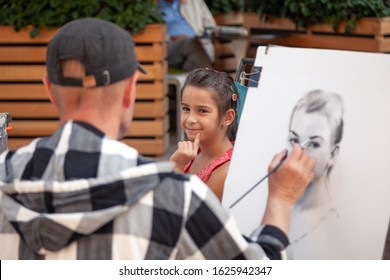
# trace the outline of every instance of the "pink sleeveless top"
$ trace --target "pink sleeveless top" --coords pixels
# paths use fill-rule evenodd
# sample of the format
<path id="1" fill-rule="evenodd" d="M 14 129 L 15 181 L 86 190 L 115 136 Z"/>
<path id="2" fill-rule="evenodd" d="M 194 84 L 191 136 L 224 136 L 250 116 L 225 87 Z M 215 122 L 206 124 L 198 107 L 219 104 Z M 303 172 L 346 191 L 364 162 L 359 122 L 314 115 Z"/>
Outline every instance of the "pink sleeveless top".
<path id="1" fill-rule="evenodd" d="M 213 171 L 215 170 L 225 163 L 231 160 L 232 157 L 233 147 L 222 154 L 221 155 L 211 162 L 197 173 L 196 175 L 205 183 L 208 181 Z M 193 160 L 187 164 L 184 169 L 185 174 L 186 172 L 187 174 L 193 162 Z"/>

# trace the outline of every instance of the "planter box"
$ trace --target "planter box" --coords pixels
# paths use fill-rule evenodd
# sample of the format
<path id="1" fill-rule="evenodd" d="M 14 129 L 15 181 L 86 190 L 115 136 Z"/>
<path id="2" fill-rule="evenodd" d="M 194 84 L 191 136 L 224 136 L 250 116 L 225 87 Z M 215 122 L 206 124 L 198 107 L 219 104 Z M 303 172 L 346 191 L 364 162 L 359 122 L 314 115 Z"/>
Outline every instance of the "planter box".
<path id="1" fill-rule="evenodd" d="M 29 28 L 16 33 L 11 26 L 0 26 L 0 107 L 2 112 L 9 112 L 13 119 L 12 124 L 13 130 L 9 132 L 9 139 L 8 144 L 10 149 L 17 148 L 28 143 L 35 138 L 52 134 L 58 126 L 57 112 L 55 106 L 50 103 L 41 81 L 46 72 L 45 64 L 47 44 L 57 30 L 42 30 L 39 36 L 30 39 Z M 135 49 L 137 57 L 148 73 L 147 75 L 141 74 L 137 87 L 137 98 L 134 113 L 134 120 L 124 142 L 139 150 L 141 154 L 152 156 L 163 155 L 169 145 L 169 130 L 168 99 L 167 95 L 168 89 L 166 78 L 167 70 L 166 26 L 158 24 L 148 25 L 143 32 L 133 35 L 136 45 Z"/>
<path id="2" fill-rule="evenodd" d="M 374 52 L 390 52 L 390 17 L 378 18 L 363 18 L 359 20 L 354 31 L 348 34 L 344 32 L 345 24 L 341 24 L 335 31 L 330 25 L 314 25 L 305 29 L 297 27 L 292 21 L 282 18 L 272 18 L 266 22 L 260 20 L 260 16 L 255 13 L 245 13 L 244 18 L 244 26 L 250 29 L 252 50 L 250 55 L 253 57 L 253 48 L 260 44 L 272 44 L 296 47 L 319 48 Z"/>
<path id="3" fill-rule="evenodd" d="M 235 13 L 228 14 L 224 14 L 216 15 L 215 18 L 217 25 L 225 25 L 242 26 L 244 22 L 244 13 L 240 12 L 233 12 Z"/>

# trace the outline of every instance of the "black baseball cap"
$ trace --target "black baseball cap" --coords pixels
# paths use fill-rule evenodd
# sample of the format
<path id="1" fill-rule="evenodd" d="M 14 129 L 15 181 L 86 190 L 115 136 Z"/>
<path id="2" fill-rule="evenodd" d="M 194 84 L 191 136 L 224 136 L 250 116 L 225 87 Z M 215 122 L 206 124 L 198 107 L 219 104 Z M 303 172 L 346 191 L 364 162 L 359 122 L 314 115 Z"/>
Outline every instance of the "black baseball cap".
<path id="1" fill-rule="evenodd" d="M 47 68 L 49 81 L 54 84 L 65 86 L 86 87 L 92 87 L 105 86 L 122 80 L 130 76 L 138 69 L 145 74 L 147 73 L 137 60 L 134 49 L 134 42 L 130 33 L 118 26 L 108 21 L 95 18 L 84 18 L 72 21 L 61 27 L 48 44 L 46 64 Z M 62 72 L 61 61 L 68 59 L 74 59 L 80 61 L 83 65 L 86 72 L 86 77 L 82 78 L 64 77 Z"/>

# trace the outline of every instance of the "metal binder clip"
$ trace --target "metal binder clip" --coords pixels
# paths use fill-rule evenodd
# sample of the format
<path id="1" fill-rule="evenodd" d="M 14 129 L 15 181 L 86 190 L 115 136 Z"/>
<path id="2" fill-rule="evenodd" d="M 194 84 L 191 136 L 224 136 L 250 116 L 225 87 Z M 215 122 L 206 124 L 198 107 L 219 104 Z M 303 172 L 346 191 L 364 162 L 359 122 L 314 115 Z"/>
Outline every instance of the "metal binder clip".
<path id="1" fill-rule="evenodd" d="M 252 77 L 256 75 L 260 74 L 261 71 L 260 70 L 256 70 L 250 73 L 242 72 L 240 74 L 240 82 L 241 84 L 243 80 L 246 80 L 253 83 L 257 86 L 258 82 L 258 81 L 251 78 Z"/>

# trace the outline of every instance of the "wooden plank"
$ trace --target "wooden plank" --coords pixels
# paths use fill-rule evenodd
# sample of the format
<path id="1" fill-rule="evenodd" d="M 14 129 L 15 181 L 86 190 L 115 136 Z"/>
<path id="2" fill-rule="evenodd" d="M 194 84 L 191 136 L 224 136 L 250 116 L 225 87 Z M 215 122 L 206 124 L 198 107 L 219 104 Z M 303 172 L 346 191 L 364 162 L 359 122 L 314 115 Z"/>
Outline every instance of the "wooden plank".
<path id="1" fill-rule="evenodd" d="M 215 20 L 218 26 L 219 25 L 235 25 L 235 26 L 239 25 L 243 25 L 244 21 L 244 14 L 241 12 L 233 12 L 235 13 L 225 14 L 220 14 L 215 16 Z"/>
<path id="2" fill-rule="evenodd" d="M 390 38 L 388 37 L 386 38 L 384 38 L 381 42 L 381 46 L 382 52 L 390 52 Z"/>
<path id="3" fill-rule="evenodd" d="M 139 32 L 133 36 L 135 43 L 143 43 L 158 42 L 162 42 L 166 40 L 167 31 L 166 30 L 166 25 L 164 24 L 150 24 L 141 32 Z"/>
<path id="4" fill-rule="evenodd" d="M 151 62 L 155 61 L 160 62 L 166 59 L 167 53 L 167 44 L 165 43 L 154 43 L 153 45 L 147 46 L 149 45 L 141 46 L 136 46 L 135 49 L 136 54 L 137 58 L 141 63 L 144 62 Z"/>
<path id="5" fill-rule="evenodd" d="M 26 62 L 45 63 L 46 59 L 46 54 L 47 46 L 22 46 L 0 46 L 0 62 L 7 63 L 13 62 L 16 63 Z M 151 45 L 135 46 L 135 52 L 137 57 L 140 62 L 146 62 L 161 61 L 165 59 L 167 52 L 167 48 L 166 44 L 155 43 Z"/>
<path id="6" fill-rule="evenodd" d="M 0 65 L 0 81 L 41 81 L 46 74 L 46 67 L 43 65 Z M 139 79 L 140 81 L 157 80 L 162 80 L 167 72 L 167 62 L 165 61 L 161 63 L 157 62 L 150 64 L 145 64 L 143 65 L 146 70 L 148 74 L 141 74 Z"/>
<path id="7" fill-rule="evenodd" d="M 161 100 L 155 100 L 151 102 L 136 102 L 136 106 L 134 108 L 134 118 L 162 118 L 168 112 L 169 108 L 169 102 L 168 98 L 165 98 Z"/>
<path id="8" fill-rule="evenodd" d="M 32 137 L 34 138 L 8 138 L 8 149 L 12 150 L 17 149 L 19 148 L 27 145 L 37 137 Z"/>
<path id="9" fill-rule="evenodd" d="M 43 84 L 0 84 L 0 101 L 9 100 L 44 100 L 49 101 L 48 96 L 44 88 Z"/>
<path id="10" fill-rule="evenodd" d="M 59 125 L 59 120 L 14 120 L 11 122 L 12 130 L 8 132 L 8 137 L 39 137 L 48 136 L 54 133 L 58 129 Z M 169 128 L 169 118 L 166 114 L 163 119 L 147 120 L 134 120 L 132 123 L 126 136 L 133 137 L 160 137 L 164 135 Z"/>
<path id="11" fill-rule="evenodd" d="M 148 73 L 148 74 L 141 74 L 139 78 L 140 81 L 157 80 L 162 80 L 165 76 L 166 72 L 167 74 L 168 66 L 167 61 L 162 61 L 164 62 L 156 62 L 152 64 L 142 64 L 145 69 Z"/>
<path id="12" fill-rule="evenodd" d="M 46 74 L 46 67 L 43 65 L 0 65 L 0 81 L 41 81 L 42 79 Z"/>
<path id="13" fill-rule="evenodd" d="M 346 22 L 341 22 L 335 31 L 332 26 L 327 24 L 319 24 L 311 26 L 306 29 L 302 28 L 297 28 L 295 24 L 290 20 L 284 18 L 280 18 L 270 17 L 267 21 L 261 20 L 260 15 L 253 13 L 244 13 L 244 26 L 249 28 L 262 29 L 271 29 L 289 31 L 303 31 L 307 30 L 311 32 L 334 33 L 332 32 L 341 33 L 345 33 Z M 360 19 L 359 19 L 357 24 L 355 28 L 350 34 L 363 35 L 383 35 L 390 34 L 390 17 L 374 18 L 365 17 Z"/>
<path id="14" fill-rule="evenodd" d="M 7 133 L 10 138 L 15 137 L 42 137 L 50 135 L 54 133 L 58 129 L 59 125 L 59 120 L 31 120 L 25 121 L 17 120 L 13 120 L 10 124 L 13 129 Z"/>
<path id="15" fill-rule="evenodd" d="M 386 35 L 390 34 L 390 17 L 383 17 L 385 18 L 381 18 L 380 25 L 379 29 L 380 29 L 379 33 L 381 34 L 385 34 Z"/>
<path id="16" fill-rule="evenodd" d="M 0 43 L 6 44 L 15 43 L 24 43 L 33 44 L 37 43 L 40 44 L 49 42 L 54 35 L 58 28 L 54 28 L 50 30 L 43 28 L 40 31 L 39 35 L 34 38 L 31 38 L 30 33 L 33 27 L 29 26 L 18 32 L 15 31 L 13 26 L 0 26 Z M 135 43 L 139 43 L 160 42 L 165 41 L 166 37 L 166 24 L 151 24 L 146 26 L 145 30 L 136 34 L 133 36 Z"/>
<path id="17" fill-rule="evenodd" d="M 51 118 L 57 118 L 57 110 L 55 106 L 49 102 L 1 102 L 1 111 L 10 113 L 14 119 L 18 119 Z M 162 118 L 168 112 L 169 104 L 167 96 L 166 98 L 159 100 L 155 100 L 146 102 L 142 101 L 137 101 L 134 110 L 134 118 Z"/>
<path id="18" fill-rule="evenodd" d="M 167 149 L 169 145 L 169 133 L 166 133 L 163 137 L 159 138 L 151 139 L 132 139 L 126 138 L 121 141 L 124 142 L 124 143 L 138 150 L 142 155 L 153 156 L 160 156 L 164 154 Z"/>
<path id="19" fill-rule="evenodd" d="M 249 28 L 271 29 L 290 30 L 297 30 L 296 25 L 290 20 L 283 18 L 269 17 L 268 21 L 261 20 L 260 15 L 256 13 L 244 13 L 244 24 L 243 22 L 244 27 Z"/>
<path id="20" fill-rule="evenodd" d="M 13 62 L 37 62 L 44 63 L 46 60 L 46 47 L 42 46 L 11 46 L 13 47 L 7 46 L 0 46 L 0 62 L 6 63 Z"/>
<path id="21" fill-rule="evenodd" d="M 314 32 L 321 33 L 331 33 L 344 34 L 345 30 L 346 22 L 341 22 L 335 30 L 331 25 L 325 24 L 318 24 L 310 26 L 306 29 L 302 28 L 297 29 L 295 24 L 291 21 L 287 19 L 283 18 L 279 18 L 269 17 L 268 21 L 261 20 L 259 15 L 255 13 L 244 13 L 244 26 L 249 28 L 258 29 L 270 29 L 274 30 L 287 31 L 289 30 L 293 32 L 298 31 L 308 31 L 308 33 Z M 359 19 L 355 28 L 352 32 L 346 35 L 370 35 L 374 36 L 389 35 L 390 33 L 390 17 L 372 18 L 365 17 L 360 19 Z"/>
<path id="22" fill-rule="evenodd" d="M 290 36 L 267 41 L 267 43 L 272 44 L 282 45 L 296 47 L 318 48 L 347 50 L 360 51 L 381 52 L 381 50 L 377 40 L 370 38 L 352 37 L 348 37 L 327 35 L 323 35 L 291 34 Z"/>
<path id="23" fill-rule="evenodd" d="M 161 99 L 165 97 L 167 95 L 168 91 L 168 86 L 167 81 L 168 80 L 164 79 L 160 81 L 155 81 L 151 83 L 137 83 L 137 89 L 136 87 L 137 92 L 136 96 L 137 100 L 142 99 Z"/>
<path id="24" fill-rule="evenodd" d="M 49 30 L 45 28 L 41 28 L 39 35 L 34 38 L 31 38 L 30 33 L 31 29 L 32 30 L 31 26 L 27 27 L 22 30 L 16 33 L 13 26 L 0 26 L 0 43 L 24 43 L 33 44 L 37 43 L 38 44 L 47 43 L 53 36 L 57 30 L 58 29 L 53 29 Z"/>
<path id="25" fill-rule="evenodd" d="M 376 18 L 372 18 L 366 17 L 358 20 L 357 24 L 354 30 L 349 34 L 364 35 L 383 35 L 390 34 L 390 17 Z M 346 22 L 341 22 L 335 31 L 330 25 L 322 24 L 314 25 L 307 28 L 308 30 L 318 32 L 328 32 L 345 33 Z"/>
<path id="26" fill-rule="evenodd" d="M 1 111 L 7 112 L 11 114 L 13 119 L 22 118 L 32 119 L 33 118 L 55 118 L 56 120 L 58 114 L 55 106 L 49 102 L 1 102 Z"/>
<path id="27" fill-rule="evenodd" d="M 379 34 L 379 22 L 375 22 L 364 20 L 360 20 L 358 25 L 356 26 L 354 30 L 349 33 L 351 35 L 372 35 Z M 323 33 L 333 33 L 344 34 L 346 25 L 343 21 L 339 25 L 335 30 L 332 26 L 325 24 L 318 24 L 311 26 L 308 27 L 307 30 L 312 32 Z"/>
<path id="28" fill-rule="evenodd" d="M 160 156 L 164 154 L 167 149 L 169 145 L 169 133 L 167 133 L 162 137 L 151 139 L 136 139 L 126 138 L 121 141 L 136 149 L 143 155 L 156 156 Z M 8 138 L 8 148 L 12 150 L 16 149 L 23 146 L 27 145 L 36 138 L 35 137 L 31 138 Z"/>
<path id="29" fill-rule="evenodd" d="M 43 100 L 47 101 L 49 100 L 46 92 L 44 88 L 43 84 L 0 84 L 0 101 L 13 100 Z M 168 88 L 167 83 L 165 79 L 161 81 L 154 81 L 150 83 L 138 83 L 136 88 L 137 92 L 137 100 L 160 99 L 164 98 L 168 92 Z"/>
<path id="30" fill-rule="evenodd" d="M 160 119 L 148 120 L 134 120 L 132 123 L 126 136 L 133 137 L 161 137 L 168 131 L 169 127 L 169 117 L 170 116 L 166 115 L 164 117 Z"/>

